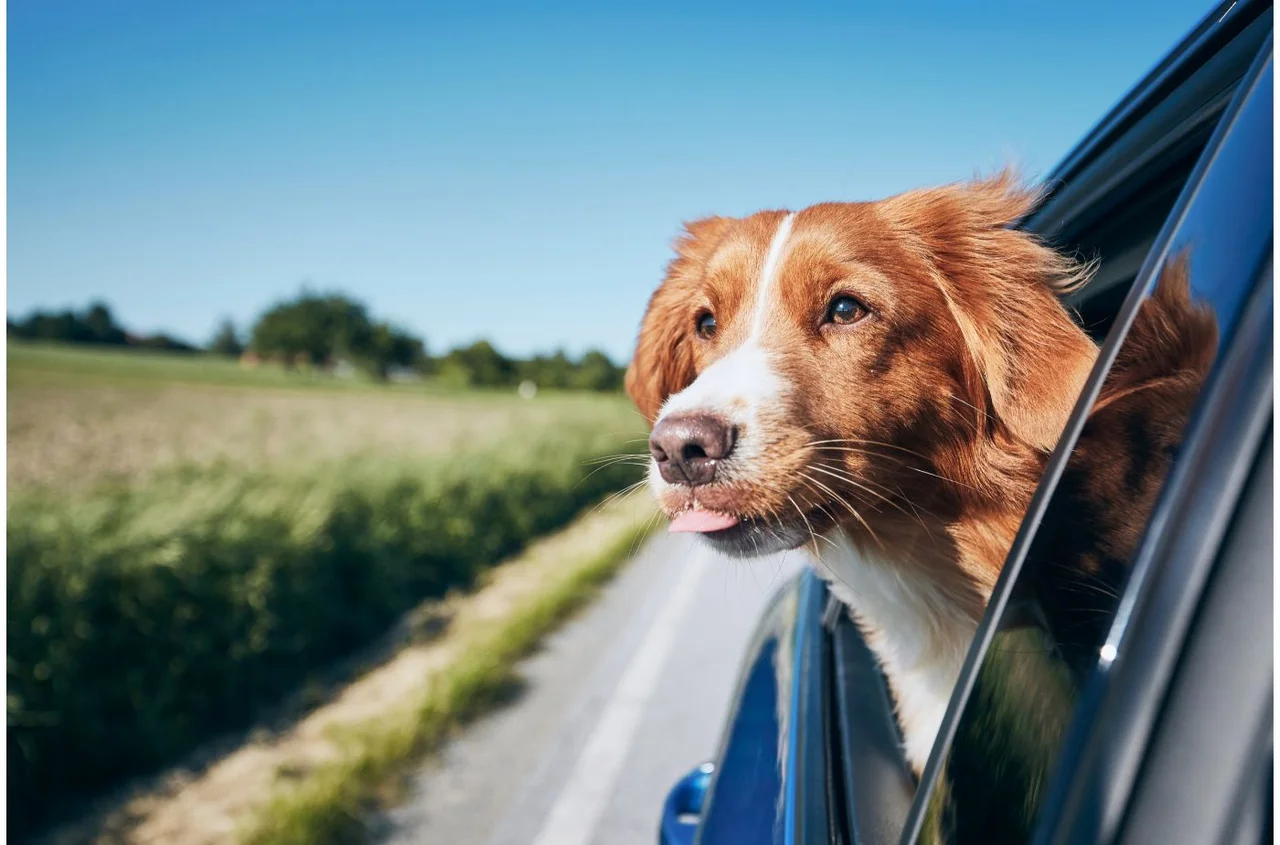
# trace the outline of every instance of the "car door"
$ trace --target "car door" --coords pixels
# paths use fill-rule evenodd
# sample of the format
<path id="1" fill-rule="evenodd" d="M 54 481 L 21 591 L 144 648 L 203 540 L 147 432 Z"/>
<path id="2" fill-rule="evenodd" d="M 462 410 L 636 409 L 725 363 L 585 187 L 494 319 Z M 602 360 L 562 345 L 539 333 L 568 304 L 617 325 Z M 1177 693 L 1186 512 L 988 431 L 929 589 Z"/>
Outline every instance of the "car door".
<path id="1" fill-rule="evenodd" d="M 1270 10 L 1247 9 L 1262 40 L 1187 176 L 1132 285 L 1104 259 L 1099 289 L 1083 293 L 1081 313 L 1105 318 L 1115 290 L 1126 291 L 1121 306 L 1107 319 L 1103 350 L 1009 555 L 904 826 L 901 842 L 969 843 L 1218 842 L 1257 835 L 1271 811 L 1262 796 L 1271 757 L 1271 540 L 1269 519 L 1272 400 L 1272 79 Z"/>

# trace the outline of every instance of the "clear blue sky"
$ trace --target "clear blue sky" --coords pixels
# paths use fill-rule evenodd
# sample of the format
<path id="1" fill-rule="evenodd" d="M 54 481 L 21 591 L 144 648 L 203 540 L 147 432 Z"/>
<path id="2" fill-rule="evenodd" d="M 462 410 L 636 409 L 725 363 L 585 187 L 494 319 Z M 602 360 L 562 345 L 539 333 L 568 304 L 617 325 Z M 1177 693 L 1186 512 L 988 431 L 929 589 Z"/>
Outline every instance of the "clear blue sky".
<path id="1" fill-rule="evenodd" d="M 1042 176 L 1211 6 L 1184 0 L 962 3 L 632 3 L 606 13 L 593 4 L 255 0 L 9 0 L 9 314 L 107 299 L 127 327 L 205 340 L 224 314 L 244 325 L 270 303 L 310 285 L 354 293 L 378 315 L 423 334 L 434 351 L 484 335 L 511 353 L 596 346 L 625 361 L 647 296 L 657 283 L 680 221 L 707 213 L 744 214 L 761 208 L 871 198 L 1016 162 Z"/>

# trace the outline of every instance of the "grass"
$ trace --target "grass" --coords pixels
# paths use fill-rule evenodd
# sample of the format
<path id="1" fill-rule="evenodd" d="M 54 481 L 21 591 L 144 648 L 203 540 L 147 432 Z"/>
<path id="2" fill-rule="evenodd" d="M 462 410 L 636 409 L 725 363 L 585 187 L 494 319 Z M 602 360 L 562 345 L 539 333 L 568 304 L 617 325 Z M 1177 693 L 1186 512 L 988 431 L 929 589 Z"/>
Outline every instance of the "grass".
<path id="1" fill-rule="evenodd" d="M 172 761 L 213 732 L 239 728 L 322 664 L 362 647 L 416 602 L 474 582 L 485 570 L 637 477 L 630 463 L 593 466 L 600 457 L 635 450 L 644 424 L 621 396 L 568 394 L 522 399 L 514 395 L 321 385 L 299 389 L 260 372 L 241 373 L 229 362 L 148 353 L 97 352 L 9 345 L 8 655 L 9 805 L 38 813 L 49 798 L 102 787 Z"/>
<path id="2" fill-rule="evenodd" d="M 309 774 L 300 784 L 283 786 L 241 833 L 244 845 L 316 845 L 351 843 L 365 838 L 365 814 L 383 802 L 409 764 L 440 745 L 452 732 L 504 701 L 517 683 L 516 663 L 534 649 L 538 642 L 590 599 L 601 585 L 609 580 L 650 531 L 654 521 L 636 519 L 604 549 L 585 551 L 577 560 L 563 560 L 558 575 L 502 619 L 473 633 L 454 662 L 432 677 L 426 695 L 390 715 L 371 720 L 349 733 L 344 755 Z"/>
<path id="3" fill-rule="evenodd" d="M 376 384 L 362 376 L 340 379 L 298 370 L 288 371 L 278 366 L 244 367 L 236 360 L 206 353 L 177 354 L 170 352 L 131 348 L 91 347 L 15 340 L 8 340 L 8 363 L 10 378 L 20 383 L 50 378 L 63 382 L 83 381 L 102 382 L 157 382 L 303 389 L 386 390 L 388 386 Z"/>
<path id="4" fill-rule="evenodd" d="M 480 453 L 515 439 L 553 431 L 567 422 L 625 438 L 642 437 L 643 421 L 622 395 L 542 394 L 528 402 L 507 391 L 431 391 L 419 386 L 351 388 L 334 379 L 315 384 L 277 369 L 242 372 L 233 361 L 139 352 L 94 351 L 10 344 L 8 359 L 8 489 L 12 493 L 39 486 L 64 494 L 82 492 L 105 481 L 138 485 L 167 470 L 271 471 L 305 475 L 342 462 L 403 461 Z"/>

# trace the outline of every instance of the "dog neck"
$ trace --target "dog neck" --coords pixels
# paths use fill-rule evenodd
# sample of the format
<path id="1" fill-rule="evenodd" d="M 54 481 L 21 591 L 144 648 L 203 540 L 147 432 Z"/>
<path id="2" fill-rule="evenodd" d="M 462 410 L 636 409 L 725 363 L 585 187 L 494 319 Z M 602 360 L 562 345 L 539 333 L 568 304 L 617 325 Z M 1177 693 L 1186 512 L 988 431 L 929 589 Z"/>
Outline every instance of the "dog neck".
<path id="1" fill-rule="evenodd" d="M 945 524 L 922 519 L 911 524 L 904 521 L 878 526 L 874 537 L 851 526 L 830 531 L 817 556 L 819 573 L 828 581 L 832 593 L 846 604 L 887 677 L 903 736 L 905 757 L 917 774 L 923 770 L 937 735 L 967 651 L 1021 517 L 1016 501 L 999 513 L 986 512 L 981 518 L 962 518 Z"/>

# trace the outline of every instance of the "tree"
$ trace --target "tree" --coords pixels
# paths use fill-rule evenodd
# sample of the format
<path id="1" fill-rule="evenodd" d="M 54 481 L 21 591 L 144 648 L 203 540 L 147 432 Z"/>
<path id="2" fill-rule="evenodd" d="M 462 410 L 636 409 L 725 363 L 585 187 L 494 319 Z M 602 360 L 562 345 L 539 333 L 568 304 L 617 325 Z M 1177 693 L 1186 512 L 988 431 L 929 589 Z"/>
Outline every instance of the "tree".
<path id="1" fill-rule="evenodd" d="M 117 325 L 107 305 L 99 300 L 91 304 L 84 317 L 83 322 L 87 336 L 87 342 L 118 345 L 127 342 L 126 334 L 122 328 Z"/>
<path id="2" fill-rule="evenodd" d="M 392 367 L 401 367 L 422 371 L 426 369 L 427 354 L 425 344 L 420 338 L 386 323 L 379 323 L 373 326 L 368 350 L 363 353 L 365 367 L 378 379 L 385 379 Z"/>
<path id="3" fill-rule="evenodd" d="M 597 391 L 613 391 L 621 388 L 623 381 L 623 370 L 615 365 L 605 354 L 597 350 L 590 350 L 584 356 L 575 375 L 573 386 L 582 389 Z"/>
<path id="4" fill-rule="evenodd" d="M 225 317 L 218 327 L 209 346 L 209 352 L 227 357 L 238 357 L 244 352 L 244 346 L 240 339 L 238 331 L 231 319 Z"/>
<path id="5" fill-rule="evenodd" d="M 537 355 L 528 361 L 521 362 L 519 366 L 521 377 L 532 381 L 538 386 L 544 388 L 565 389 L 570 387 L 577 366 L 568 357 L 561 348 L 550 356 Z"/>
<path id="6" fill-rule="evenodd" d="M 15 336 L 26 339 L 72 343 L 83 343 L 123 345 L 129 342 L 124 330 L 116 324 L 107 305 L 95 301 L 81 316 L 70 310 L 56 313 L 34 312 L 25 320 L 17 323 L 11 323 L 10 330 Z"/>
<path id="7" fill-rule="evenodd" d="M 458 378 L 471 386 L 482 386 L 491 387 L 515 385 L 519 378 L 516 363 L 502 355 L 488 341 L 482 340 L 465 347 L 455 348 L 444 357 L 441 366 L 447 377 Z"/>
<path id="8" fill-rule="evenodd" d="M 364 305 L 345 296 L 336 294 L 318 295 L 304 291 L 297 299 L 277 304 L 262 315 L 252 329 L 251 347 L 263 357 L 277 357 L 289 362 L 301 359 L 316 366 L 333 364 L 344 359 L 364 370 L 375 379 L 386 379 L 392 366 L 426 370 L 427 358 L 425 343 L 413 334 L 386 323 L 372 321 Z"/>
<path id="9" fill-rule="evenodd" d="M 262 315 L 253 328 L 251 345 L 258 354 L 265 356 L 278 356 L 290 362 L 301 357 L 314 365 L 322 365 L 341 357 L 355 358 L 368 351 L 373 336 L 373 326 L 363 305 L 341 295 L 318 296 L 304 291 L 296 300 L 278 304 Z"/>

